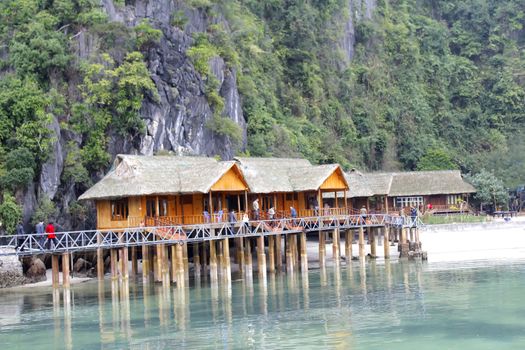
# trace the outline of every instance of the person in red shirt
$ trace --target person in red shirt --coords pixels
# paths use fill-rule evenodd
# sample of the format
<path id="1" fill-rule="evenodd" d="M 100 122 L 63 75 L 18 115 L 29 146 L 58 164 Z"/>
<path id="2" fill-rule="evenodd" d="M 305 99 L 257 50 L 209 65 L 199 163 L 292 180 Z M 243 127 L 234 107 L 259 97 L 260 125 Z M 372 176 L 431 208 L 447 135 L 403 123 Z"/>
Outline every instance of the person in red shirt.
<path id="1" fill-rule="evenodd" d="M 57 241 L 55 232 L 55 228 L 52 222 L 49 222 L 45 229 L 45 231 L 47 234 L 48 249 L 51 249 L 56 247 Z M 51 242 L 53 242 L 53 246 L 51 246 Z"/>

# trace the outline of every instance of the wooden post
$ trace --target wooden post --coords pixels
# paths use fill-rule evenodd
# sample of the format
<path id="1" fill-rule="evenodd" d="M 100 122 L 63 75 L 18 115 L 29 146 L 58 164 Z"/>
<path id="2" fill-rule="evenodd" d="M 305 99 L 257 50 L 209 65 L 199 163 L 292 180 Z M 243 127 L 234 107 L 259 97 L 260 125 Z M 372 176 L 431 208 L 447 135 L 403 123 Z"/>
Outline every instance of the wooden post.
<path id="1" fill-rule="evenodd" d="M 377 249 L 376 234 L 376 230 L 377 229 L 369 227 L 371 228 L 368 228 L 369 232 L 369 237 L 371 248 L 371 255 L 372 257 L 376 257 L 377 255 Z"/>
<path id="2" fill-rule="evenodd" d="M 126 247 L 124 247 L 120 249 L 121 261 L 121 276 L 123 280 L 127 280 L 129 279 L 128 260 L 128 248 Z"/>
<path id="3" fill-rule="evenodd" d="M 364 233 L 364 229 L 361 225 L 359 228 L 359 255 L 360 259 L 364 259 L 365 255 L 365 248 Z"/>
<path id="4" fill-rule="evenodd" d="M 183 259 L 183 263 L 184 277 L 187 282 L 189 279 L 189 268 L 188 249 L 188 244 L 186 243 L 185 242 L 182 246 Z"/>
<path id="5" fill-rule="evenodd" d="M 248 277 L 252 276 L 253 271 L 252 268 L 252 259 L 251 246 L 250 237 L 243 238 L 244 240 L 244 257 L 245 261 L 244 265 L 245 271 L 246 276 Z"/>
<path id="6" fill-rule="evenodd" d="M 285 238 L 286 242 L 285 246 L 286 254 L 285 252 L 286 262 L 286 268 L 288 273 L 293 273 L 294 266 L 293 265 L 293 256 L 291 238 L 291 234 L 286 234 Z"/>
<path id="7" fill-rule="evenodd" d="M 101 248 L 97 248 L 97 276 L 99 280 L 105 279 L 104 278 L 105 267 L 104 264 L 104 250 Z"/>
<path id="8" fill-rule="evenodd" d="M 275 237 L 275 258 L 276 262 L 275 263 L 277 271 L 281 272 L 282 270 L 282 235 L 278 233 Z"/>
<path id="9" fill-rule="evenodd" d="M 208 207 L 210 218 L 210 223 L 213 222 L 214 215 L 213 208 L 212 196 L 212 192 L 210 189 L 209 196 L 209 209 Z"/>
<path id="10" fill-rule="evenodd" d="M 70 286 L 70 254 L 68 253 L 63 253 L 62 256 L 62 273 L 63 277 L 62 280 L 62 284 L 64 288 L 69 288 Z"/>
<path id="11" fill-rule="evenodd" d="M 348 215 L 349 213 L 348 208 L 347 195 L 346 188 L 344 191 L 344 200 L 345 210 Z"/>
<path id="12" fill-rule="evenodd" d="M 170 284 L 169 265 L 168 252 L 167 248 L 165 244 L 161 244 L 160 248 L 161 250 L 161 255 L 162 259 L 161 260 L 162 268 L 161 273 L 162 271 L 162 283 L 164 287 L 168 287 Z"/>
<path id="13" fill-rule="evenodd" d="M 414 242 L 415 241 L 414 236 L 414 230 L 413 228 L 409 228 L 410 236 L 410 242 Z"/>
<path id="14" fill-rule="evenodd" d="M 340 247 L 339 243 L 340 237 L 339 228 L 335 228 L 333 231 L 332 242 L 332 247 L 333 259 L 336 264 L 339 264 L 340 254 Z"/>
<path id="15" fill-rule="evenodd" d="M 306 232 L 304 232 L 304 231 L 299 234 L 300 236 L 300 251 L 301 267 L 301 271 L 303 272 L 307 272 L 308 270 L 307 248 L 307 246 Z"/>
<path id="16" fill-rule="evenodd" d="M 244 254 L 244 240 L 241 236 L 241 238 L 236 238 L 237 243 L 237 247 L 238 259 L 237 257 L 238 263 L 239 271 L 242 275 L 244 272 L 245 267 Z"/>
<path id="17" fill-rule="evenodd" d="M 177 287 L 182 289 L 185 285 L 185 275 L 183 257 L 183 245 L 179 244 L 175 244 L 175 253 L 177 281 Z"/>
<path id="18" fill-rule="evenodd" d="M 385 195 L 385 210 L 387 215 L 389 211 L 388 202 L 388 197 L 389 196 Z"/>
<path id="19" fill-rule="evenodd" d="M 407 243 L 407 239 L 406 228 L 402 227 L 404 228 L 401 228 L 401 234 L 400 243 L 403 244 Z"/>
<path id="20" fill-rule="evenodd" d="M 384 248 L 384 258 L 389 260 L 390 256 L 389 237 L 389 233 L 390 229 L 388 226 L 385 226 L 383 230 L 384 230 L 384 244 L 383 242 Z"/>
<path id="21" fill-rule="evenodd" d="M 59 288 L 59 259 L 58 255 L 54 254 L 53 254 L 51 258 L 52 260 L 52 285 L 54 289 Z"/>
<path id="22" fill-rule="evenodd" d="M 198 243 L 194 243 L 193 246 L 193 256 L 194 274 L 195 278 L 200 278 L 201 274 L 201 269 L 200 254 L 199 245 Z"/>
<path id="23" fill-rule="evenodd" d="M 150 246 L 146 245 L 142 245 L 142 271 L 143 283 L 146 283 L 150 282 L 151 272 Z"/>
<path id="24" fill-rule="evenodd" d="M 171 245 L 169 249 L 170 249 L 171 260 L 170 261 L 171 266 L 170 270 L 171 274 L 171 281 L 172 283 L 176 283 L 177 281 L 177 272 L 178 267 L 176 257 L 177 259 L 176 246 L 177 245 Z"/>
<path id="25" fill-rule="evenodd" d="M 230 239 L 226 238 L 222 240 L 222 249 L 223 263 L 221 264 L 224 271 L 223 274 L 223 278 L 227 281 L 231 281 L 231 265 L 229 247 L 229 240 Z"/>
<path id="26" fill-rule="evenodd" d="M 345 257 L 347 265 L 351 262 L 352 258 L 352 249 L 353 233 L 354 232 L 349 229 L 345 231 Z"/>
<path id="27" fill-rule="evenodd" d="M 158 245 L 154 245 L 156 246 L 153 246 L 153 257 L 152 261 L 153 275 L 154 281 L 156 282 L 160 281 L 159 259 L 158 258 Z"/>
<path id="28" fill-rule="evenodd" d="M 216 243 L 216 241 L 215 240 L 211 240 L 209 241 L 210 247 L 210 255 L 209 260 L 210 260 L 209 264 L 210 268 L 210 279 L 211 281 L 216 283 L 218 278 L 217 267 Z"/>
<path id="29" fill-rule="evenodd" d="M 129 249 L 131 249 L 131 258 L 132 276 L 134 279 L 137 275 L 138 271 L 138 265 L 136 248 L 137 247 L 133 246 Z"/>
<path id="30" fill-rule="evenodd" d="M 118 278 L 118 260 L 117 255 L 118 253 L 116 249 L 110 249 L 110 260 L 111 274 L 111 278 L 114 280 Z"/>
<path id="31" fill-rule="evenodd" d="M 257 237 L 257 245 L 258 255 L 257 259 L 258 263 L 258 269 L 259 277 L 266 279 L 266 260 L 264 242 L 264 237 L 265 236 L 261 235 Z"/>
<path id="32" fill-rule="evenodd" d="M 275 236 L 271 236 L 273 235 L 269 236 L 268 237 L 268 248 L 269 258 L 268 256 L 269 262 L 269 272 L 273 273 L 274 271 L 275 273 L 275 253 L 274 255 L 275 247 Z"/>
<path id="33" fill-rule="evenodd" d="M 326 249 L 325 242 L 325 236 L 326 238 L 325 232 L 321 231 L 319 231 L 319 266 L 324 268 L 325 264 Z"/>

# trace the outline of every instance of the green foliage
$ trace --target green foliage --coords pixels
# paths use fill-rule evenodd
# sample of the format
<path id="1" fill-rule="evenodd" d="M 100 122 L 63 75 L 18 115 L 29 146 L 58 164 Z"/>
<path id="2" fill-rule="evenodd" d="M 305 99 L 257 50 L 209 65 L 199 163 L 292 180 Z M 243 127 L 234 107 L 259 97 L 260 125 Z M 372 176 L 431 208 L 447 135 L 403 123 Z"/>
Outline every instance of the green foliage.
<path id="1" fill-rule="evenodd" d="M 46 195 L 40 196 L 37 206 L 32 216 L 31 223 L 34 225 L 41 221 L 47 222 L 51 221 L 55 221 L 58 213 L 55 204 Z"/>
<path id="2" fill-rule="evenodd" d="M 215 133 L 222 136 L 228 137 L 233 143 L 238 145 L 242 140 L 242 132 L 239 126 L 232 120 L 227 117 L 223 117 L 216 115 L 212 119 L 207 122 L 206 127 L 211 130 Z"/>
<path id="3" fill-rule="evenodd" d="M 162 31 L 152 27 L 147 19 L 143 19 L 134 29 L 136 34 L 136 43 L 137 47 L 141 50 L 145 50 L 159 42 L 162 35 Z"/>
<path id="4" fill-rule="evenodd" d="M 8 193 L 4 193 L 3 200 L 0 204 L 0 221 L 7 234 L 12 234 L 15 232 L 16 226 L 22 217 L 22 211 L 21 207 L 17 204 L 15 199 L 12 195 Z"/>
<path id="5" fill-rule="evenodd" d="M 433 149 L 428 149 L 418 162 L 417 166 L 417 170 L 450 170 L 459 169 L 450 155 L 446 150 L 440 149 L 435 149 L 431 148 Z"/>
<path id="6" fill-rule="evenodd" d="M 457 214 L 455 215 L 424 215 L 421 219 L 425 225 L 431 225 L 445 224 L 468 223 L 478 223 L 487 221 L 487 216 L 483 215 L 476 215 L 478 216 L 470 215 L 463 215 Z"/>
<path id="7" fill-rule="evenodd" d="M 5 160 L 5 171 L 0 177 L 0 184 L 2 188 L 13 190 L 24 187 L 26 185 L 34 178 L 35 172 L 35 160 L 31 151 L 26 148 L 21 147 L 7 153 Z"/>
<path id="8" fill-rule="evenodd" d="M 121 135 L 127 137 L 133 137 L 144 130 L 143 122 L 138 112 L 147 93 L 155 100 L 159 98 L 155 86 L 144 63 L 142 54 L 138 52 L 128 53 L 123 63 L 119 67 L 109 55 L 102 55 L 103 62 L 83 65 L 84 82 L 80 87 L 84 101 L 74 106 L 73 111 L 73 119 L 76 131 L 84 134 L 87 140 L 81 151 L 84 166 L 89 170 L 96 170 L 106 166 L 110 156 L 106 153 L 107 138 L 106 133 L 110 126 Z"/>
<path id="9" fill-rule="evenodd" d="M 209 61 L 214 57 L 218 56 L 218 52 L 215 46 L 211 44 L 206 34 L 202 33 L 197 33 L 194 38 L 195 41 L 193 46 L 187 50 L 186 54 L 191 59 L 196 70 L 200 75 L 204 78 L 208 77 L 211 73 L 211 69 L 209 65 Z"/>
<path id="10" fill-rule="evenodd" d="M 492 204 L 494 208 L 501 205 L 506 206 L 508 202 L 509 195 L 507 190 L 504 186 L 502 181 L 495 176 L 490 172 L 484 170 L 472 176 L 469 176 L 465 179 L 470 182 L 475 187 L 477 191 L 474 197 L 481 204 Z"/>
<path id="11" fill-rule="evenodd" d="M 85 167 L 82 157 L 82 153 L 76 142 L 70 141 L 67 145 L 66 153 L 66 157 L 64 161 L 64 169 L 62 173 L 62 179 L 66 182 L 76 184 L 80 184 L 86 187 L 88 187 L 91 183 L 88 171 Z"/>
<path id="12" fill-rule="evenodd" d="M 188 19 L 185 14 L 183 10 L 173 11 L 170 22 L 172 26 L 177 27 L 181 29 L 184 29 L 184 27 L 188 21 Z"/>

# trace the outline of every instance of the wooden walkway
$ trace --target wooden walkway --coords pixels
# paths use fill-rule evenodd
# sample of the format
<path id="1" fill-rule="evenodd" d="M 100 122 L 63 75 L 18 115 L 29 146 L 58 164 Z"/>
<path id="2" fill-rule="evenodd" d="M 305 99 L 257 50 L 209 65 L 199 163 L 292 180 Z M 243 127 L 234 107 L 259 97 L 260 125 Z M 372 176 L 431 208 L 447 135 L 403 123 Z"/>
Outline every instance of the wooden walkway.
<path id="1" fill-rule="evenodd" d="M 72 253 L 92 251 L 99 249 L 110 249 L 148 245 L 196 243 L 227 238 L 253 237 L 291 234 L 295 233 L 331 231 L 335 229 L 346 230 L 364 228 L 377 228 L 386 227 L 409 228 L 420 227 L 422 224 L 419 218 L 402 217 L 385 214 L 368 214 L 365 220 L 361 215 L 345 215 L 323 216 L 300 218 L 289 218 L 232 223 L 228 222 L 192 225 L 145 227 L 133 227 L 124 229 L 108 230 L 93 230 L 62 232 L 55 233 L 57 238 L 52 247 L 46 240 L 47 234 L 36 234 L 0 236 L 0 247 L 10 247 L 15 249 L 9 252 L 0 252 L 0 256 L 11 255 L 27 256 L 48 253 Z"/>

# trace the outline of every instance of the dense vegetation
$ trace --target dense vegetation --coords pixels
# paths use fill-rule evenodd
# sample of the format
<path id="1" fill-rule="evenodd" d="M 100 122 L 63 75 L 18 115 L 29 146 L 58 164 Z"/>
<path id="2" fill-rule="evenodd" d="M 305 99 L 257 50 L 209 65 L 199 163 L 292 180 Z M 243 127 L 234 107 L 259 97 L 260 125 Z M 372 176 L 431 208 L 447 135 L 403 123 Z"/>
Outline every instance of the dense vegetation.
<path id="1" fill-rule="evenodd" d="M 183 28 L 188 21 L 185 10 L 197 9 L 210 18 L 225 18 L 226 22 L 213 20 L 206 32 L 195 35 L 193 47 L 187 52 L 196 69 L 206 80 L 207 98 L 215 114 L 208 127 L 239 142 L 238 126 L 220 114 L 225 104 L 215 89 L 217 83 L 209 71 L 208 60 L 219 54 L 237 73 L 237 81 L 248 126 L 248 153 L 254 156 L 304 156 L 317 163 L 334 162 L 369 170 L 457 168 L 474 175 L 486 170 L 493 173 L 510 188 L 524 181 L 525 127 L 525 2 L 517 0 L 379 0 L 371 18 L 364 18 L 361 1 L 355 0 L 353 10 L 349 11 L 347 0 L 188 0 L 183 7 L 172 14 L 171 26 Z M 0 185 L 4 200 L 0 219 L 9 224 L 21 216 L 14 203 L 41 171 L 41 166 L 52 154 L 52 135 L 48 127 L 55 120 L 67 138 L 67 155 L 61 181 L 81 192 L 109 166 L 108 137 L 115 134 L 131 143 L 145 131 L 139 112 L 144 97 L 157 99 L 155 85 L 148 75 L 145 52 L 161 38 L 162 33 L 145 20 L 133 28 L 109 21 L 96 0 L 2 0 L 0 4 Z M 96 55 L 80 59 L 74 45 L 75 37 L 87 30 L 103 39 Z M 351 61 L 340 48 L 348 18 L 353 18 L 355 29 L 355 53 Z M 66 207 L 73 218 L 85 215 L 85 209 L 74 201 Z M 48 202 L 38 204 L 39 216 L 54 210 Z M 120 0 L 115 5 L 124 6 L 135 2 Z"/>

